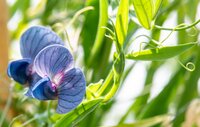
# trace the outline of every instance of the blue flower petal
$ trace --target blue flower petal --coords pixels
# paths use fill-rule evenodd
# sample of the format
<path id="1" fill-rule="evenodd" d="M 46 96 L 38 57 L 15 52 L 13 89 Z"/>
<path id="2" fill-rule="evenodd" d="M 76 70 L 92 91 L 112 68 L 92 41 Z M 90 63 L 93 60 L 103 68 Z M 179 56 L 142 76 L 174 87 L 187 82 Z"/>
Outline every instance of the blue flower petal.
<path id="1" fill-rule="evenodd" d="M 68 49 L 60 45 L 52 45 L 50 46 L 49 46 L 40 51 L 36 57 L 34 63 L 34 68 L 37 73 L 42 77 L 48 76 L 51 80 L 53 79 L 56 74 L 63 73 L 71 68 L 72 68 L 73 64 L 73 58 Z"/>
<path id="2" fill-rule="evenodd" d="M 34 98 L 32 93 L 32 89 L 36 84 L 38 81 L 42 79 L 37 73 L 34 73 L 30 75 L 28 79 L 29 88 L 27 92 L 27 93 L 24 94 L 29 97 Z"/>
<path id="3" fill-rule="evenodd" d="M 39 100 L 53 100 L 57 98 L 57 96 L 56 91 L 53 90 L 50 79 L 47 77 L 45 78 L 43 78 L 36 83 L 32 89 L 31 87 L 31 91 L 33 92 L 29 93 L 33 95 L 30 95 L 34 98 L 38 99 Z"/>
<path id="4" fill-rule="evenodd" d="M 44 27 L 38 26 L 33 26 L 23 33 L 22 37 L 21 35 L 20 46 L 21 53 L 23 57 L 24 58 L 31 58 L 33 61 L 35 57 L 44 47 L 54 44 L 59 44 L 64 45 L 64 44 L 60 37 L 55 33 L 49 29 Z"/>
<path id="5" fill-rule="evenodd" d="M 10 62 L 8 66 L 7 72 L 9 77 L 13 78 L 15 81 L 21 84 L 25 84 L 27 82 L 28 78 L 27 73 L 27 69 L 29 65 L 31 62 L 31 60 L 29 59 L 20 59 L 22 60 L 18 60 Z"/>
<path id="6" fill-rule="evenodd" d="M 57 113 L 64 114 L 62 113 L 66 113 L 77 107 L 82 101 L 84 97 L 85 94 L 86 84 L 85 78 L 81 70 L 77 68 L 74 68 L 65 73 L 64 77 L 62 78 L 61 83 L 58 87 L 57 89 L 58 93 L 58 100 Z"/>

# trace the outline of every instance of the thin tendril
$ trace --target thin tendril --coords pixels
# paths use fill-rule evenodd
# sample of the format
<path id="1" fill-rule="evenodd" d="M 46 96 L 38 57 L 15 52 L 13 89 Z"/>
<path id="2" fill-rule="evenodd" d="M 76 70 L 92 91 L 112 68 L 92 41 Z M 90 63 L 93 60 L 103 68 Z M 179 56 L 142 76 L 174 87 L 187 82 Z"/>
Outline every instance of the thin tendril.
<path id="1" fill-rule="evenodd" d="M 195 70 L 195 64 L 191 62 L 189 62 L 185 65 L 179 60 L 177 60 L 180 65 L 188 71 L 192 72 L 193 71 Z"/>
<path id="2" fill-rule="evenodd" d="M 121 47 L 119 43 L 118 37 L 114 23 L 110 17 L 109 20 L 111 22 L 111 26 L 112 26 L 114 30 L 115 36 L 114 35 L 116 42 L 115 40 L 116 44 L 116 48 L 118 52 L 121 52 Z"/>
<path id="3" fill-rule="evenodd" d="M 190 29 L 195 31 L 191 33 L 192 32 L 188 31 L 188 35 L 192 37 L 197 36 L 198 32 L 197 28 L 193 26 L 194 27 L 190 27 L 192 28 Z"/>
<path id="4" fill-rule="evenodd" d="M 162 45 L 171 35 L 174 31 L 175 30 L 171 31 L 160 43 L 159 41 L 159 46 L 163 46 Z"/>
<path id="5" fill-rule="evenodd" d="M 115 39 L 110 35 L 105 34 L 105 38 L 106 37 L 112 40 L 113 41 L 115 41 Z"/>
<path id="6" fill-rule="evenodd" d="M 102 28 L 108 30 L 112 36 L 115 36 L 114 32 L 109 28 L 104 26 L 100 28 Z"/>
<path id="7" fill-rule="evenodd" d="M 9 127 L 12 127 L 13 123 L 18 119 L 24 116 L 25 115 L 21 114 L 13 118 L 9 125 Z"/>
<path id="8" fill-rule="evenodd" d="M 140 35 L 139 35 L 132 39 L 131 40 L 130 42 L 134 42 L 136 40 L 141 37 L 145 37 L 150 41 L 151 41 L 157 45 L 159 45 L 158 41 L 157 41 L 146 35 L 142 35 L 144 34 Z M 146 44 L 151 46 L 156 47 L 152 45 L 146 42 L 145 41 Z M 129 43 L 127 47 L 129 47 L 131 43 Z M 143 42 L 142 41 L 142 43 L 143 43 Z"/>
<path id="9" fill-rule="evenodd" d="M 30 119 L 22 124 L 20 127 L 24 127 L 28 125 L 30 123 L 37 119 L 37 117 L 34 117 Z"/>
<path id="10" fill-rule="evenodd" d="M 65 25 L 62 23 L 57 23 L 51 27 L 54 28 L 60 28 L 59 33 L 61 32 L 65 32 L 61 34 L 63 34 L 65 39 L 66 39 L 71 50 L 73 53 L 73 48 L 70 42 L 69 36 L 66 29 L 65 30 Z"/>
<path id="11" fill-rule="evenodd" d="M 69 46 L 72 51 L 73 52 L 74 52 L 73 48 L 70 42 L 69 36 L 66 29 L 64 29 L 64 35 L 68 42 Z"/>
<path id="12" fill-rule="evenodd" d="M 200 19 L 195 22 L 189 25 L 184 24 L 183 26 L 172 28 L 166 28 L 161 26 L 155 25 L 154 24 L 154 28 L 161 29 L 159 30 L 164 30 L 177 31 L 185 30 L 195 26 L 196 25 L 200 22 Z"/>
<path id="13" fill-rule="evenodd" d="M 145 38 L 149 39 L 149 41 L 151 41 L 157 44 L 158 44 L 158 41 L 157 41 L 146 35 L 140 35 L 136 37 L 132 40 L 130 41 L 135 41 L 137 39 L 141 37 L 147 37 Z"/>
<path id="14" fill-rule="evenodd" d="M 178 25 L 174 28 L 173 29 L 159 44 L 159 46 L 163 46 L 162 45 L 172 34 L 175 30 L 176 29 L 178 28 L 187 26 L 187 25 L 183 23 Z"/>
<path id="15" fill-rule="evenodd" d="M 150 47 L 157 48 L 157 47 L 153 45 L 148 43 L 149 42 L 141 42 L 140 45 L 138 54 L 136 54 L 136 56 L 139 55 L 142 50 L 142 44 L 146 44 L 150 46 Z"/>
<path id="16" fill-rule="evenodd" d="M 92 6 L 88 6 L 76 12 L 72 19 L 70 21 L 68 25 L 72 25 L 78 17 L 82 14 L 87 11 L 94 10 L 94 7 Z"/>

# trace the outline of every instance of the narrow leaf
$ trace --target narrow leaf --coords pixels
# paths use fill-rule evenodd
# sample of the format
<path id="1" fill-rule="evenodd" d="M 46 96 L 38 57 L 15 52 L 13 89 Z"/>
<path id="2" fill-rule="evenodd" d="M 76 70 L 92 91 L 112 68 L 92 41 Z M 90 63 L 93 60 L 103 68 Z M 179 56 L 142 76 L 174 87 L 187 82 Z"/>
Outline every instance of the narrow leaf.
<path id="1" fill-rule="evenodd" d="M 151 0 L 132 0 L 136 14 L 137 17 L 142 26 L 147 29 L 151 29 L 151 25 L 152 19 L 154 12 L 154 8 L 153 1 Z"/>
<path id="2" fill-rule="evenodd" d="M 147 60 L 153 61 L 164 60 L 170 58 L 171 58 L 180 54 L 184 52 L 188 49 L 192 47 L 198 43 L 195 42 L 190 42 L 192 43 L 183 44 L 176 46 L 167 46 L 159 48 L 156 48 L 144 50 L 138 52 L 134 52 L 126 55 L 127 60 L 128 59 L 136 60 L 140 60 L 149 61 Z"/>
<path id="3" fill-rule="evenodd" d="M 90 62 L 92 62 L 95 56 L 100 50 L 101 46 L 102 46 L 103 42 L 104 35 L 106 30 L 101 28 L 107 26 L 108 16 L 108 1 L 106 0 L 99 0 L 99 7 L 100 5 L 99 12 L 100 10 L 99 15 L 99 21 L 98 25 L 97 34 L 95 40 L 94 45 L 91 52 L 92 56 L 91 55 L 90 59 L 91 57 Z"/>
<path id="4" fill-rule="evenodd" d="M 128 22 L 129 2 L 128 0 L 120 0 L 120 4 L 118 10 L 116 18 L 117 18 L 116 21 L 116 31 L 118 39 L 119 42 L 122 47 L 125 40 L 127 34 L 128 26 Z"/>
<path id="5" fill-rule="evenodd" d="M 57 121 L 55 124 L 55 127 L 72 127 L 77 124 L 77 123 L 83 119 L 96 108 L 97 108 L 97 107 L 103 99 L 99 98 L 94 100 L 88 101 L 86 101 L 81 104 L 74 110 L 65 115 L 61 115 L 63 116 L 59 119 Z"/>
<path id="6" fill-rule="evenodd" d="M 153 0 L 154 4 L 154 11 L 152 19 L 153 18 L 154 19 L 161 5 L 163 0 Z"/>

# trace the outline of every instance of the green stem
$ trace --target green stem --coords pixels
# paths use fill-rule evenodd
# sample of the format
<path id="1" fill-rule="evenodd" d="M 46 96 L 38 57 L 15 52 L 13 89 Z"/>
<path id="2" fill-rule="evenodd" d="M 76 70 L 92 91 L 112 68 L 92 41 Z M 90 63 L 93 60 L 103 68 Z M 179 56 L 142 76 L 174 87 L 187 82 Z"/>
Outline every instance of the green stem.
<path id="1" fill-rule="evenodd" d="M 47 119 L 48 115 L 48 113 L 44 112 L 46 113 L 40 114 L 38 114 L 34 115 L 34 117 L 23 123 L 20 127 L 25 127 L 32 122 L 37 119 L 45 119 L 43 118 Z"/>
<path id="2" fill-rule="evenodd" d="M 48 115 L 49 120 L 51 118 L 51 114 L 50 110 L 51 108 L 52 102 L 51 99 L 48 103 L 47 111 Z"/>
<path id="3" fill-rule="evenodd" d="M 116 58 L 113 66 L 113 76 L 114 74 L 113 78 L 114 82 L 111 89 L 105 96 L 103 101 L 106 102 L 110 100 L 115 94 L 119 88 L 121 82 L 121 78 L 123 74 L 125 63 L 124 53 L 119 53 L 121 54 L 117 57 L 119 58 Z"/>
<path id="4" fill-rule="evenodd" d="M 37 119 L 37 117 L 34 117 L 30 119 L 21 125 L 20 127 L 24 127 L 33 121 Z"/>
<path id="5" fill-rule="evenodd" d="M 107 102 L 108 101 L 114 96 L 118 89 L 120 84 L 120 81 L 118 81 L 114 83 L 110 91 L 104 98 L 104 102 Z"/>
<path id="6" fill-rule="evenodd" d="M 155 25 L 154 28 L 162 30 L 166 30 L 175 31 L 179 31 L 188 29 L 195 26 L 196 25 L 200 22 L 200 19 L 195 22 L 189 25 L 181 27 L 173 28 L 166 28 L 161 26 Z"/>
<path id="7" fill-rule="evenodd" d="M 98 89 L 97 96 L 100 97 L 102 95 L 112 80 L 113 78 L 113 74 L 114 76 L 113 70 L 111 70 L 107 77 L 105 81 L 99 90 Z"/>
<path id="8" fill-rule="evenodd" d="M 11 105 L 12 99 L 12 92 L 14 85 L 15 84 L 11 84 L 9 95 L 7 100 L 6 105 L 2 114 L 0 121 L 0 127 L 2 127 L 5 117 L 8 112 L 9 109 Z"/>
<path id="9" fill-rule="evenodd" d="M 9 127 L 14 127 L 12 126 L 15 121 L 21 117 L 25 116 L 22 114 L 19 115 L 12 119 L 12 120 L 9 125 Z"/>

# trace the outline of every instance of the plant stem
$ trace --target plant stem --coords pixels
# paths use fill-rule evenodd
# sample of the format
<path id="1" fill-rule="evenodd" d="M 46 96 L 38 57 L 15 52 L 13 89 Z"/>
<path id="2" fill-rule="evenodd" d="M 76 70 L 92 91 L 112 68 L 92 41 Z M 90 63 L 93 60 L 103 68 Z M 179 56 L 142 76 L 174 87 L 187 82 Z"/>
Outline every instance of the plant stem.
<path id="1" fill-rule="evenodd" d="M 195 22 L 189 25 L 181 27 L 176 27 L 178 28 L 174 27 L 176 28 L 166 28 L 161 26 L 155 25 L 154 28 L 162 30 L 166 30 L 175 31 L 179 31 L 188 29 L 195 26 L 196 25 L 200 22 L 200 19 Z"/>
<path id="2" fill-rule="evenodd" d="M 8 112 L 9 109 L 11 105 L 12 99 L 12 92 L 14 84 L 11 84 L 10 89 L 9 95 L 7 101 L 6 105 L 2 114 L 0 121 L 0 127 L 2 127 L 5 117 Z"/>
<path id="3" fill-rule="evenodd" d="M 30 119 L 21 125 L 20 127 L 24 127 L 33 121 L 37 119 L 37 117 L 34 117 Z"/>
<path id="4" fill-rule="evenodd" d="M 51 99 L 48 103 L 47 111 L 48 115 L 49 120 L 51 118 L 51 114 L 50 110 L 51 108 L 52 102 Z"/>
<path id="5" fill-rule="evenodd" d="M 19 118 L 24 116 L 25 115 L 21 114 L 19 115 L 12 119 L 12 120 L 9 125 L 9 127 L 12 127 L 13 123 L 18 119 L 19 119 Z"/>
<path id="6" fill-rule="evenodd" d="M 106 102 L 108 101 L 114 96 L 118 89 L 120 84 L 120 80 L 116 82 L 115 82 L 112 87 L 110 91 L 105 97 L 103 101 Z"/>
<path id="7" fill-rule="evenodd" d="M 96 96 L 100 97 L 106 89 L 112 80 L 114 73 L 113 75 L 113 70 L 111 70 L 108 75 L 105 81 L 101 87 L 98 91 L 97 93 L 98 95 Z"/>

